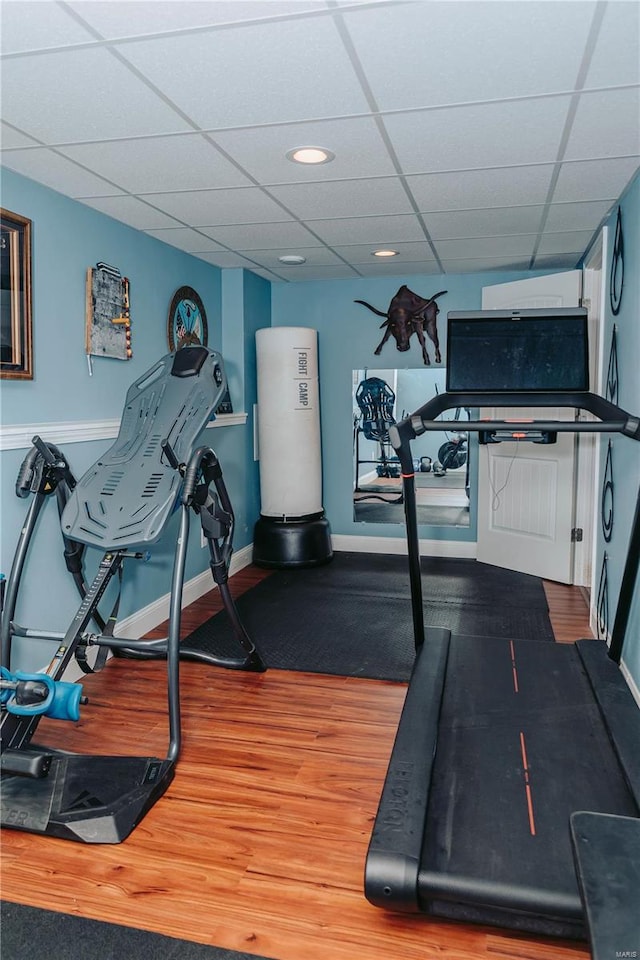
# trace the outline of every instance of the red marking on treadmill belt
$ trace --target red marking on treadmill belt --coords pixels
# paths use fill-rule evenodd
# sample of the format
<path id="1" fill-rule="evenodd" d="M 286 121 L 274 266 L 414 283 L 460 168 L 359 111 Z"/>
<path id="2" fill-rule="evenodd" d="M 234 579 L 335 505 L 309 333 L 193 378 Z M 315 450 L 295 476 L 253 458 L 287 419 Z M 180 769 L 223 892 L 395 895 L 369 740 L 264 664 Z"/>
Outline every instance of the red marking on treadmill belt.
<path id="1" fill-rule="evenodd" d="M 518 675 L 516 663 L 515 658 L 515 652 L 514 648 L 513 641 L 509 641 L 510 645 L 511 660 L 514 689 L 515 693 L 519 693 Z"/>
<path id="2" fill-rule="evenodd" d="M 527 801 L 529 821 L 530 832 L 532 836 L 536 835 L 530 779 L 525 742 L 524 734 L 520 731 L 520 741 L 525 783 L 525 788 Z"/>

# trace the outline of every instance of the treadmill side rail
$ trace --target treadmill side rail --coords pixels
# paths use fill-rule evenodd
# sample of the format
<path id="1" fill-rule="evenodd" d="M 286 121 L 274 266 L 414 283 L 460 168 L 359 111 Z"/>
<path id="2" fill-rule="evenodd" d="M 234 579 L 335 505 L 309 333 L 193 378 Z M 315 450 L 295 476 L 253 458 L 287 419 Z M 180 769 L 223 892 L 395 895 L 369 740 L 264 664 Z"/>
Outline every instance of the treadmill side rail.
<path id="1" fill-rule="evenodd" d="M 428 801 L 449 648 L 450 631 L 440 628 L 426 630 L 426 640 L 416 658 L 371 838 L 365 866 L 365 895 L 373 905 L 397 911 L 419 912 L 418 889 L 418 876 L 425 818 Z"/>

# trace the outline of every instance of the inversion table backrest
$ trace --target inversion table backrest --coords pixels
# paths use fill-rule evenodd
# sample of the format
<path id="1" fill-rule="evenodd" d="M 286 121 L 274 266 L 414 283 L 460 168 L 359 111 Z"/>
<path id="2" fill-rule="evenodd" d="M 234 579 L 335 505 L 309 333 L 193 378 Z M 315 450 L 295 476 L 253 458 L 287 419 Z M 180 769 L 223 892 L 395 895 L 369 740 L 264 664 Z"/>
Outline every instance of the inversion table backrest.
<path id="1" fill-rule="evenodd" d="M 198 437 L 219 403 L 226 388 L 226 378 L 221 355 L 202 346 L 187 346 L 161 359 L 129 388 L 118 436 L 114 444 L 85 474 L 74 489 L 64 510 L 61 522 L 64 535 L 73 540 L 99 547 L 104 550 L 143 546 L 158 541 L 177 503 L 182 482 L 181 474 L 169 462 L 161 444 L 167 439 L 179 463 L 188 463 Z"/>

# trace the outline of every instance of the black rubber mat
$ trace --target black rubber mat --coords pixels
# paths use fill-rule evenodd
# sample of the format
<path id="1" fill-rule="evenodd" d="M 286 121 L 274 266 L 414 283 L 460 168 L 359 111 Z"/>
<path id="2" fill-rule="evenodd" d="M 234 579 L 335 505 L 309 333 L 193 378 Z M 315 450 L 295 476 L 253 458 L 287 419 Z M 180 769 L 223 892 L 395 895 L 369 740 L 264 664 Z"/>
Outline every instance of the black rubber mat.
<path id="1" fill-rule="evenodd" d="M 414 661 L 414 646 L 407 558 L 402 556 L 337 552 L 330 563 L 316 568 L 278 570 L 236 600 L 239 613 L 268 667 L 327 674 L 407 681 Z M 540 579 L 469 560 L 449 559 L 424 559 L 422 563 L 425 625 L 446 627 L 456 633 L 517 639 L 554 640 L 543 585 Z M 229 655 L 234 651 L 226 612 L 219 613 L 196 630 L 184 643 L 189 646 Z"/>
<path id="2" fill-rule="evenodd" d="M 2 901 L 1 909 L 2 931 L 2 955 L 9 960 L 32 960 L 43 951 L 48 960 L 230 960 L 262 960 L 256 956 L 174 938 L 147 931 Z"/>

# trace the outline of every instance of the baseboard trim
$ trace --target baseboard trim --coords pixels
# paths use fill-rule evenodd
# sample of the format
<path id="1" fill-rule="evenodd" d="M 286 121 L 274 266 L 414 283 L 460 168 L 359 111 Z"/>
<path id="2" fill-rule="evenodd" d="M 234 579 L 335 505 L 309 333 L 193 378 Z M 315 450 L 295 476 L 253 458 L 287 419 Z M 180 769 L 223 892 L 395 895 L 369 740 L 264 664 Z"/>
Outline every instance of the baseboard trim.
<path id="1" fill-rule="evenodd" d="M 408 554 L 406 538 L 400 537 L 396 538 L 340 535 L 333 534 L 332 539 L 333 550 L 343 551 L 403 555 Z M 419 544 L 421 555 L 454 558 L 476 559 L 477 551 L 477 543 L 468 541 L 438 540 L 420 540 Z"/>

